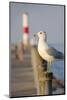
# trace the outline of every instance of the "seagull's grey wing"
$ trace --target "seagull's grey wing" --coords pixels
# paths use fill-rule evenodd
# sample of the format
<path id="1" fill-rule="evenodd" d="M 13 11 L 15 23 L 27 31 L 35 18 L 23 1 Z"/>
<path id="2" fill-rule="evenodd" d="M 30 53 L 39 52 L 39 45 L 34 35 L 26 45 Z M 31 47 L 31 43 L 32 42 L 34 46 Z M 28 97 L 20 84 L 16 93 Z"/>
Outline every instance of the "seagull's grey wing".
<path id="1" fill-rule="evenodd" d="M 62 52 L 56 50 L 55 48 L 51 47 L 47 49 L 46 52 L 50 55 L 57 59 L 63 59 L 64 57 Z"/>

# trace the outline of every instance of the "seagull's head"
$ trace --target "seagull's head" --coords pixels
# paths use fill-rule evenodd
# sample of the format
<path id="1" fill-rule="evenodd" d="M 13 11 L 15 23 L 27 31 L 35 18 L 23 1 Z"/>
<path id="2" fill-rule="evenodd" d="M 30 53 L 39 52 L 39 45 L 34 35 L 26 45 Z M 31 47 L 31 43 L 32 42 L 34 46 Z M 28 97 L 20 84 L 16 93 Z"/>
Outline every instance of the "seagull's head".
<path id="1" fill-rule="evenodd" d="M 37 35 L 39 39 L 44 39 L 46 42 L 46 32 L 41 31 L 33 35 L 36 36 Z"/>

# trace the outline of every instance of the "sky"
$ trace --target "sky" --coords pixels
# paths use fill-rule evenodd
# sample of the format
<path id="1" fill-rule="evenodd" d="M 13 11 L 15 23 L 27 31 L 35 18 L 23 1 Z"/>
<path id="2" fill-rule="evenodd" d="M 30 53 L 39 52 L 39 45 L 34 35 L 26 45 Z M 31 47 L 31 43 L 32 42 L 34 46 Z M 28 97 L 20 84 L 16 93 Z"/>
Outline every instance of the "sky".
<path id="1" fill-rule="evenodd" d="M 47 39 L 48 43 L 57 44 L 64 44 L 64 6 L 48 5 L 33 4 L 17 3 L 11 3 L 10 6 L 10 29 L 11 43 L 15 43 L 19 41 L 22 41 L 22 33 L 23 35 L 22 30 L 22 15 L 24 12 L 28 12 L 29 18 L 29 30 L 30 34 L 29 32 L 30 36 L 29 34 L 30 39 L 32 38 L 33 34 L 38 32 L 41 31 L 45 31 L 47 35 Z"/>

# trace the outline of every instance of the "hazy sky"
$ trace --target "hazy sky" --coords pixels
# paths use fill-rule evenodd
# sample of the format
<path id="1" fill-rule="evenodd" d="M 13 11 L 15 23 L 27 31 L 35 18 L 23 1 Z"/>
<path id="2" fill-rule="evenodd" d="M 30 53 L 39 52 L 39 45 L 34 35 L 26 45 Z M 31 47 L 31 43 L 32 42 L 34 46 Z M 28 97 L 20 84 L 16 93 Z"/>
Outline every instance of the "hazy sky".
<path id="1" fill-rule="evenodd" d="M 10 13 L 11 20 L 11 24 L 10 22 L 11 26 L 10 24 L 11 28 L 11 42 L 14 43 L 20 41 L 18 40 L 22 40 L 22 13 L 24 12 L 28 12 L 29 16 L 29 24 L 30 38 L 31 38 L 33 33 L 35 33 L 39 31 L 46 31 L 47 35 L 47 41 L 50 43 L 62 43 L 63 45 L 64 41 L 64 6 L 47 5 L 41 5 L 31 4 L 15 3 L 11 3 L 11 12 L 10 10 L 11 14 Z"/>

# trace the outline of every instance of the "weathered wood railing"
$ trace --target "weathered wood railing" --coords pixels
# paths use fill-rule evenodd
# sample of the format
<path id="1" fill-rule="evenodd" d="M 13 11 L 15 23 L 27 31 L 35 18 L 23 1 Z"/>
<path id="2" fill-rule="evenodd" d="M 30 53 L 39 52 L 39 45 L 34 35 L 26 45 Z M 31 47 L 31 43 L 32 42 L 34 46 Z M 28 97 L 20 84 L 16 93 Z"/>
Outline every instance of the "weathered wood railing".
<path id="1" fill-rule="evenodd" d="M 52 93 L 52 72 L 48 72 L 47 69 L 47 62 L 42 59 L 39 54 L 37 50 L 37 47 L 36 46 L 32 46 L 31 49 L 31 56 L 33 69 L 34 73 L 34 77 L 36 89 L 37 91 L 37 95 L 51 95 Z"/>

